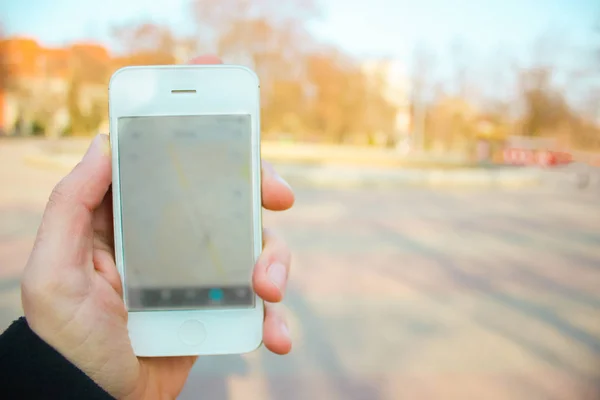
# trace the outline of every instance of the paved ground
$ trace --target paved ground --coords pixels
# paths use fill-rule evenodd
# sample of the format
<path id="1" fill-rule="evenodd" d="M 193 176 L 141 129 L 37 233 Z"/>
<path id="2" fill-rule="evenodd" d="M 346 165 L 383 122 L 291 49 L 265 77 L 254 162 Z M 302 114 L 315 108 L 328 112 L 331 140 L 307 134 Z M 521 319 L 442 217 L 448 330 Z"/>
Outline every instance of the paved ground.
<path id="1" fill-rule="evenodd" d="M 297 188 L 297 206 L 288 213 L 266 213 L 265 223 L 283 231 L 294 251 L 293 277 L 287 301 L 295 344 L 292 356 L 275 357 L 262 350 L 245 357 L 202 358 L 196 366 L 181 399 L 342 399 L 347 400 L 446 399 L 596 399 L 600 394 L 600 195 L 597 190 L 577 190 L 566 184 L 538 188 L 506 190 L 430 190 L 413 188 L 369 190 Z M 18 147 L 0 144 L 0 329 L 19 314 L 18 278 L 29 251 L 46 196 L 63 171 L 43 171 L 24 164 Z"/>
<path id="2" fill-rule="evenodd" d="M 339 148 L 335 151 L 328 147 L 309 145 L 303 146 L 277 145 L 265 143 L 261 150 L 263 157 L 275 163 L 280 174 L 293 184 L 308 185 L 327 189 L 352 187 L 393 188 L 410 186 L 427 187 L 469 187 L 512 188 L 538 185 L 545 175 L 543 169 L 496 165 L 490 165 L 484 168 L 477 168 L 471 165 L 467 166 L 464 161 L 451 158 L 441 159 L 429 155 L 425 158 L 399 156 L 396 152 L 380 149 L 362 148 L 366 156 L 358 158 L 361 148 Z M 35 141 L 21 142 L 27 163 L 42 168 L 72 168 L 80 159 L 89 143 L 89 139 L 70 139 L 51 142 Z M 292 152 L 297 148 L 298 154 Z"/>

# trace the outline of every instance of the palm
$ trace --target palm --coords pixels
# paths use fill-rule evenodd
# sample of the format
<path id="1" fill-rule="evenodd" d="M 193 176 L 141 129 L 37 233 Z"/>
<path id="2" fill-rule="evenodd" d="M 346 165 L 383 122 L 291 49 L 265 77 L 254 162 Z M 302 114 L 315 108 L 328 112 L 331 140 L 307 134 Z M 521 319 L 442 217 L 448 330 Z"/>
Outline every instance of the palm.
<path id="1" fill-rule="evenodd" d="M 80 164 L 57 185 L 51 196 L 22 280 L 22 303 L 29 326 L 40 337 L 82 370 L 105 390 L 117 398 L 134 399 L 150 396 L 173 398 L 180 392 L 196 357 L 160 358 L 139 358 L 135 356 L 129 338 L 127 326 L 128 314 L 123 301 L 121 280 L 115 264 L 111 184 L 111 158 L 102 148 L 109 140 L 100 134 L 93 142 Z M 284 294 L 290 260 L 289 248 L 273 232 L 265 231 L 262 251 L 253 273 L 253 289 L 265 302 L 265 313 L 263 342 L 268 349 L 278 354 L 287 354 L 291 348 L 291 342 L 283 316 L 272 304 L 281 301 Z M 294 201 L 293 191 L 275 173 L 268 164 L 263 164 L 262 193 L 263 207 L 273 210 L 284 210 L 290 208 Z"/>
<path id="2" fill-rule="evenodd" d="M 111 196 L 110 191 L 105 197 L 100 207 L 95 211 L 92 222 L 92 228 L 94 233 L 92 249 L 95 280 L 91 294 L 97 297 L 90 302 L 104 304 L 104 307 L 95 307 L 95 312 L 104 312 L 109 319 L 117 323 L 113 325 L 115 332 L 107 332 L 108 343 L 112 343 L 116 348 L 109 350 L 120 356 L 111 363 L 113 371 L 129 378 L 127 393 L 132 389 L 136 392 L 162 394 L 167 395 L 167 398 L 175 397 L 181 389 L 197 357 L 137 358 L 132 351 L 127 332 L 127 315 L 122 299 L 122 289 L 120 277 L 116 268 L 113 241 L 112 213 Z M 136 368 L 130 368 L 135 360 Z M 123 339 L 115 341 L 114 337 L 120 337 Z M 124 366 L 128 366 L 129 370 L 125 370 Z M 98 316 L 93 317 L 96 321 Z"/>

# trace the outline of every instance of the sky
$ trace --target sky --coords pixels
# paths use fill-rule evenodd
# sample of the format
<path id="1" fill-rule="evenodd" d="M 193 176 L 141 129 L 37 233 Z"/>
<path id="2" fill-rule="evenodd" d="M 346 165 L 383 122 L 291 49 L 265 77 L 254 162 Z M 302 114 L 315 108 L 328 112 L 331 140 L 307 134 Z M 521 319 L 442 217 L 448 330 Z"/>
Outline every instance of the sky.
<path id="1" fill-rule="evenodd" d="M 469 48 L 478 52 L 494 52 L 504 49 L 515 52 L 524 52 L 540 35 L 549 33 L 580 46 L 590 41 L 593 24 L 600 21 L 600 2 L 596 0 L 344 0 L 320 0 L 318 4 L 321 11 L 320 17 L 309 24 L 310 30 L 321 40 L 336 45 L 356 56 L 406 58 L 417 43 L 425 44 L 439 53 L 458 40 L 468 44 Z M 60 45 L 70 41 L 85 39 L 110 43 L 109 28 L 111 24 L 147 20 L 170 24 L 180 31 L 191 25 L 187 15 L 189 0 L 103 0 L 99 1 L 77 0 L 0 0 L 0 17 L 6 34 L 35 36 L 47 45 Z"/>
<path id="2" fill-rule="evenodd" d="M 545 58 L 551 57 L 550 62 L 573 69 L 587 62 L 592 44 L 600 48 L 600 30 L 594 35 L 594 26 L 600 26 L 600 1 L 592 0 L 316 0 L 321 14 L 306 25 L 318 40 L 335 46 L 358 58 L 390 58 L 398 60 L 409 68 L 415 48 L 424 46 L 436 55 L 436 75 L 449 76 L 457 42 L 463 44 L 463 60 L 469 64 L 470 75 L 481 81 L 488 79 L 491 70 L 498 82 L 489 87 L 495 91 L 501 90 L 502 74 L 506 74 L 511 61 L 523 66 L 535 62 L 534 44 L 542 37 L 546 38 Z M 172 26 L 175 32 L 188 33 L 194 29 L 189 16 L 189 0 L 0 0 L 0 18 L 5 34 L 33 36 L 47 46 L 60 46 L 73 41 L 91 40 L 111 45 L 110 27 L 124 23 L 151 21 Z"/>

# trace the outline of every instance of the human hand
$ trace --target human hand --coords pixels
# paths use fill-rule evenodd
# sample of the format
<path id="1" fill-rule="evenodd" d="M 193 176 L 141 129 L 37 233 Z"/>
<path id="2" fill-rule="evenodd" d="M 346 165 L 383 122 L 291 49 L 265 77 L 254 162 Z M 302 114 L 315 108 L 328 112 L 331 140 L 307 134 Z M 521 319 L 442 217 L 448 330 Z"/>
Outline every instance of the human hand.
<path id="1" fill-rule="evenodd" d="M 109 140 L 107 135 L 98 135 L 79 164 L 54 189 L 48 202 L 22 281 L 22 303 L 29 326 L 37 335 L 79 368 L 107 392 L 118 399 L 177 398 L 197 357 L 139 358 L 135 356 L 128 336 L 127 323 L 128 314 L 123 302 L 121 281 L 115 263 L 113 240 L 113 223 L 111 186 L 112 174 Z M 265 230 L 263 251 L 254 269 L 253 286 L 257 294 L 266 301 L 263 342 L 268 349 L 277 354 L 287 354 L 291 348 L 291 341 L 285 320 L 274 304 L 282 300 L 287 280 L 290 263 L 290 253 L 285 243 L 271 231 Z M 263 163 L 262 198 L 264 207 L 273 210 L 287 210 L 294 204 L 294 193 L 267 163 Z M 196 64 L 213 64 L 221 61 L 212 57 L 201 57 L 192 62 Z"/>

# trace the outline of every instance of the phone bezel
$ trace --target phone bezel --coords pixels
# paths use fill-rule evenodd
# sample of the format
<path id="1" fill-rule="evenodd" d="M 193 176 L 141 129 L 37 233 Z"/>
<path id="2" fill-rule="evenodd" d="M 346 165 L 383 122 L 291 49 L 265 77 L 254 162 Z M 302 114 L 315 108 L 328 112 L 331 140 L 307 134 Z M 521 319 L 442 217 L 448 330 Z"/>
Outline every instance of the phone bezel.
<path id="1" fill-rule="evenodd" d="M 252 202 L 255 262 L 262 250 L 261 166 L 260 153 L 260 109 L 259 80 L 255 73 L 246 67 L 233 65 L 183 65 L 179 66 L 142 66 L 122 68 L 114 73 L 109 84 L 109 111 L 113 174 L 113 204 L 116 264 L 121 278 L 126 303 L 126 275 L 124 271 L 122 230 L 118 119 L 124 117 L 246 114 L 251 116 Z M 166 356 L 236 354 L 249 352 L 259 347 L 262 342 L 263 301 L 256 295 L 255 308 L 211 310 L 137 311 L 128 313 L 128 324 L 129 334 L 135 354 L 139 356 Z M 189 321 L 198 321 L 205 327 L 196 334 L 204 337 L 193 343 L 182 336 L 182 330 L 186 329 L 185 336 L 190 336 L 188 326 L 197 326 Z"/>

